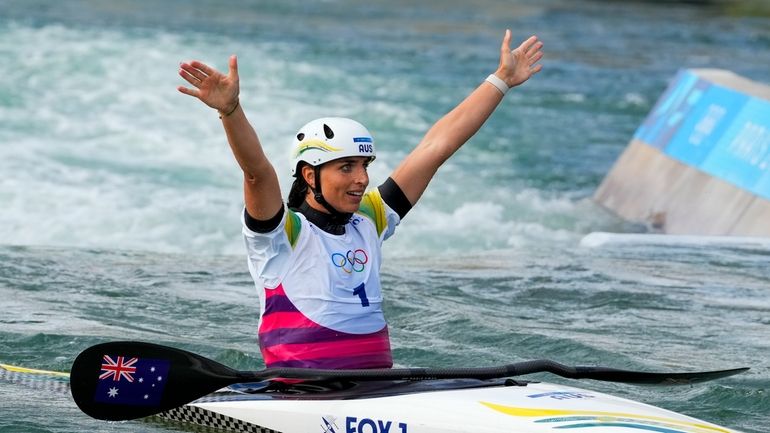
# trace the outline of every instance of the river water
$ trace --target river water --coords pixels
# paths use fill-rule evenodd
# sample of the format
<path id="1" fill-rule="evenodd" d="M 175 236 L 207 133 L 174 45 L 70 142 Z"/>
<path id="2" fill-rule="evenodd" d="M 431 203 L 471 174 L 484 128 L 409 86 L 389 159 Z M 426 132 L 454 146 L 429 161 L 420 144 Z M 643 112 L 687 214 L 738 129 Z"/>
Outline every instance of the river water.
<path id="1" fill-rule="evenodd" d="M 770 432 L 770 267 L 770 249 L 758 244 L 644 242 L 593 246 L 580 240 L 592 232 L 644 232 L 647 228 L 619 220 L 592 202 L 591 196 L 667 84 L 680 68 L 724 68 L 758 81 L 770 82 L 770 15 L 763 8 L 666 2 L 572 1 L 387 1 L 243 1 L 228 7 L 214 0 L 132 1 L 86 1 L 0 0 L 0 51 L 5 65 L 0 93 L 0 362 L 65 372 L 81 349 L 100 342 L 119 339 L 154 341 L 193 351 L 244 370 L 263 367 L 256 343 L 258 301 L 246 267 L 239 222 L 242 207 L 241 176 L 228 149 L 216 113 L 176 91 L 178 62 L 196 57 L 224 70 L 228 55 L 238 53 L 243 105 L 288 190 L 287 147 L 295 130 L 311 118 L 330 115 L 352 116 L 368 126 L 377 141 L 378 157 L 370 169 L 373 185 L 381 182 L 437 118 L 449 110 L 495 69 L 503 30 L 511 27 L 517 40 L 536 33 L 545 43 L 544 71 L 509 94 L 488 123 L 441 171 L 384 249 L 383 284 L 397 366 L 481 366 L 546 357 L 567 364 L 670 371 L 753 367 L 742 375 L 690 387 L 637 387 L 536 375 L 532 378 L 576 385 L 650 403 L 748 432 Z M 175 431 L 176 427 L 142 422 L 104 423 L 83 416 L 67 396 L 0 382 L 0 432 Z"/>

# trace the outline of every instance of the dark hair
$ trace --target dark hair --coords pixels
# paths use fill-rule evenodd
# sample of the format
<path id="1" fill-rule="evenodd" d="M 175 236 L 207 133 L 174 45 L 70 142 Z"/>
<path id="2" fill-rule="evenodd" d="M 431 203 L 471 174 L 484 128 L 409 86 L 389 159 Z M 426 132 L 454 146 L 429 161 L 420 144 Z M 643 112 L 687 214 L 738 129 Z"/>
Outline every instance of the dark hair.
<path id="1" fill-rule="evenodd" d="M 294 180 L 289 193 L 288 198 L 287 207 L 291 209 L 297 209 L 304 201 L 309 187 L 302 174 L 302 169 L 304 165 L 310 165 L 304 162 L 299 162 L 297 168 Z"/>

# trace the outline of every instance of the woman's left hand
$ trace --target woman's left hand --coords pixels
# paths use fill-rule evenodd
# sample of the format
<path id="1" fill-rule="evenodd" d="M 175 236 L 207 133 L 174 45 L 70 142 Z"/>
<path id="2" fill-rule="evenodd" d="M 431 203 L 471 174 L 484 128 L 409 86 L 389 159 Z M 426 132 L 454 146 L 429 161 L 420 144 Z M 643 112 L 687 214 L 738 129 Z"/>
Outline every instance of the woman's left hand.
<path id="1" fill-rule="evenodd" d="M 542 69 L 542 65 L 536 64 L 543 56 L 542 50 L 543 43 L 538 40 L 537 36 L 531 36 L 514 49 L 510 49 L 511 34 L 510 30 L 507 29 L 500 49 L 501 51 L 499 67 L 495 73 L 496 76 L 506 82 L 509 87 L 514 87 L 520 85 Z"/>

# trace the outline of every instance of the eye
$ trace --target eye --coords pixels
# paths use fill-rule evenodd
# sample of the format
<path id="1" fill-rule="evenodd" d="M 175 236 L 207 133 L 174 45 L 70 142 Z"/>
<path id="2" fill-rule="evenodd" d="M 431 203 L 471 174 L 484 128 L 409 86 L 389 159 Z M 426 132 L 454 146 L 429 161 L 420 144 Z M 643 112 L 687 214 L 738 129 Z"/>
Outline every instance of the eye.
<path id="1" fill-rule="evenodd" d="M 305 134 L 303 133 L 298 133 L 296 137 L 297 137 L 297 140 L 301 142 L 302 141 L 304 140 L 305 136 Z"/>

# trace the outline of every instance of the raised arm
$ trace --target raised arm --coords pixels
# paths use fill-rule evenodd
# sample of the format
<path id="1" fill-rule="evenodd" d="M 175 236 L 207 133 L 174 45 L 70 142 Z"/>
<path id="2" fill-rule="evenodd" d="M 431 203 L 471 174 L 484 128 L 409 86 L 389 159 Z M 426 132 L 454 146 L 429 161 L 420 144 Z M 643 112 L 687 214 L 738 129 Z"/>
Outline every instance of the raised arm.
<path id="1" fill-rule="evenodd" d="M 514 87 L 519 85 L 541 70 L 542 66 L 536 63 L 542 58 L 542 43 L 534 36 L 530 37 L 513 50 L 510 49 L 511 32 L 507 29 L 500 48 L 500 61 L 494 75 L 504 82 L 499 84 L 502 89 L 486 80 L 457 106 L 433 125 L 417 146 L 401 163 L 391 175 L 413 206 L 417 202 L 440 166 L 476 133 L 493 112 L 503 98 L 503 90 L 507 90 L 501 86 Z"/>
<path id="2" fill-rule="evenodd" d="M 239 102 L 239 79 L 236 55 L 229 58 L 229 70 L 227 76 L 207 65 L 197 61 L 181 64 L 179 73 L 193 88 L 179 86 L 178 90 L 182 93 L 195 97 L 210 107 L 216 109 L 219 113 L 233 154 L 244 173 L 244 192 L 246 209 L 251 217 L 260 220 L 268 220 L 276 215 L 283 205 L 278 178 L 272 165 L 264 153 L 258 137 L 245 115 Z"/>

